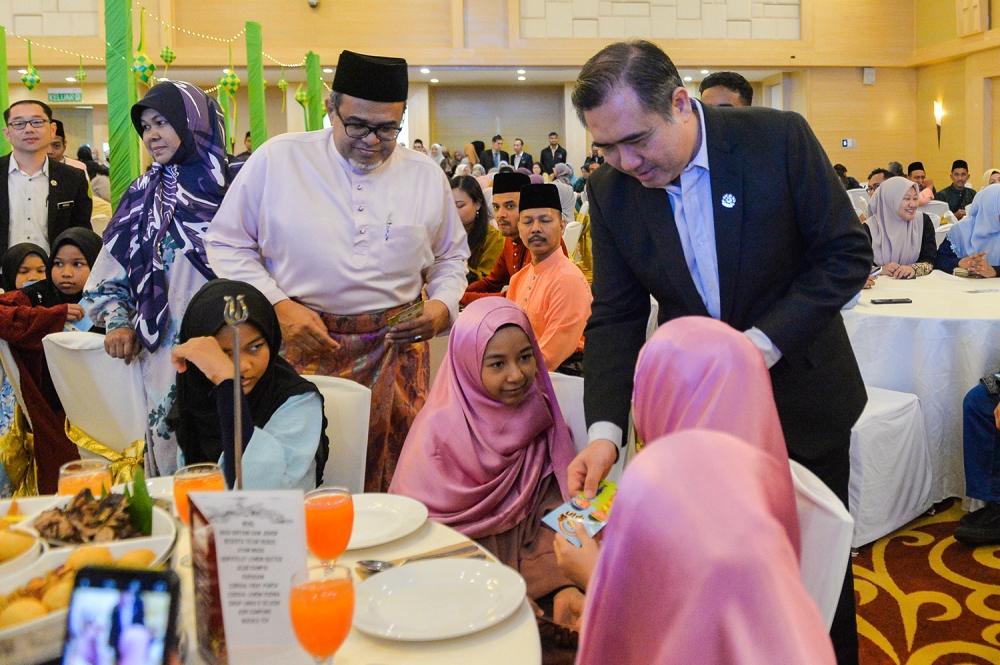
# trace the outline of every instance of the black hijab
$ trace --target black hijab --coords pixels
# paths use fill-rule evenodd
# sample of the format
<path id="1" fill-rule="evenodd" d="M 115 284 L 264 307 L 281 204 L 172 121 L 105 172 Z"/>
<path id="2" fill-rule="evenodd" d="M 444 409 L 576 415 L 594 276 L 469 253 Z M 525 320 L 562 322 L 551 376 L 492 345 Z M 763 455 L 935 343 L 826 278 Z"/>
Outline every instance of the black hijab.
<path id="1" fill-rule="evenodd" d="M 171 160 L 171 164 L 182 164 L 192 157 L 200 159 L 196 148 L 194 136 L 190 129 L 183 94 L 179 88 L 170 82 L 162 82 L 152 87 L 142 99 L 131 107 L 131 118 L 135 129 L 139 136 L 143 136 L 141 116 L 146 109 L 153 109 L 165 117 L 181 140 L 181 146 Z"/>
<path id="2" fill-rule="evenodd" d="M 217 278 L 205 284 L 190 301 L 180 327 L 180 344 L 196 337 L 214 336 L 225 326 L 224 315 L 225 297 L 242 295 L 248 312 L 247 322 L 261 333 L 269 346 L 270 354 L 269 365 L 252 390 L 245 397 L 254 426 L 263 428 L 278 409 L 291 397 L 309 393 L 321 394 L 315 384 L 301 377 L 279 354 L 282 338 L 279 323 L 272 305 L 262 293 L 249 284 Z M 194 364 L 188 363 L 187 371 L 177 374 L 177 397 L 173 417 L 179 445 L 185 456 L 185 463 L 217 462 L 224 451 L 216 399 L 213 393 L 216 387 Z M 319 487 L 329 451 L 329 443 L 325 432 L 327 424 L 324 414 L 319 445 L 316 454 L 316 482 Z"/>
<path id="3" fill-rule="evenodd" d="M 79 249 L 92 270 L 103 245 L 101 237 L 90 229 L 79 227 L 73 227 L 60 234 L 53 243 L 51 256 L 46 261 L 47 267 L 46 280 L 37 282 L 25 287 L 22 291 L 32 302 L 34 306 L 51 307 L 61 304 L 69 304 L 78 303 L 82 297 L 82 293 L 68 295 L 59 291 L 52 280 L 52 273 L 56 256 L 61 248 L 66 245 L 72 245 Z"/>
<path id="4" fill-rule="evenodd" d="M 48 256 L 44 249 L 37 245 L 30 243 L 20 243 L 12 246 L 5 252 L 0 263 L 0 279 L 5 292 L 17 291 L 16 280 L 20 266 L 28 256 L 34 254 L 40 257 L 48 265 Z"/>

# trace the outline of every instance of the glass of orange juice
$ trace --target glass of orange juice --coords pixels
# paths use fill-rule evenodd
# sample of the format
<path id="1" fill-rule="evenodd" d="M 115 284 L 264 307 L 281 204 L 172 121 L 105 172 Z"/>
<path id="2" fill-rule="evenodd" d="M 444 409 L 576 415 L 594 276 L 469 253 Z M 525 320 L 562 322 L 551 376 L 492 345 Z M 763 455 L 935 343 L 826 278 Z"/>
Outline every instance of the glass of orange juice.
<path id="1" fill-rule="evenodd" d="M 174 501 L 179 517 L 185 525 L 190 526 L 190 521 L 188 492 L 200 492 L 223 491 L 227 488 L 222 469 L 217 463 L 200 463 L 186 466 L 178 470 L 174 476 Z"/>
<path id="2" fill-rule="evenodd" d="M 353 503 L 350 491 L 346 488 L 334 487 L 325 487 L 308 492 L 305 496 L 306 533 L 308 548 L 315 557 L 328 562 L 333 562 L 346 551 L 352 533 L 354 517 Z"/>
<path id="3" fill-rule="evenodd" d="M 318 565 L 302 569 L 293 576 L 289 600 L 289 607 L 292 626 L 300 645 L 310 654 L 318 665 L 329 663 L 348 635 L 352 624 L 355 600 L 352 575 L 347 567 L 332 565 Z"/>
<path id="4" fill-rule="evenodd" d="M 104 492 L 110 492 L 112 485 L 112 479 L 108 463 L 95 460 L 83 460 L 65 463 L 60 468 L 57 494 L 74 496 L 87 487 L 95 498 L 100 498 Z"/>

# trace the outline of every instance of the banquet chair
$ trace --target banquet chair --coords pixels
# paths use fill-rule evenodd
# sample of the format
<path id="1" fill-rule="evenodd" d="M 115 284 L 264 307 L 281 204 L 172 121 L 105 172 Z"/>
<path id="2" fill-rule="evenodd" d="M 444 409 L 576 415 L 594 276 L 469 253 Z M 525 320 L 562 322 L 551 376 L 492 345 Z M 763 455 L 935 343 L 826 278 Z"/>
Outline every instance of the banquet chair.
<path id="1" fill-rule="evenodd" d="M 930 451 L 920 402 L 916 395 L 866 386 L 869 401 L 851 433 L 849 501 L 851 515 L 855 521 L 852 547 L 859 547 L 875 540 L 908 523 L 931 507 L 932 468 Z"/>
<path id="2" fill-rule="evenodd" d="M 584 201 L 581 205 L 581 207 L 579 211 L 579 215 L 581 220 L 589 214 L 589 201 Z"/>
<path id="3" fill-rule="evenodd" d="M 944 240 L 947 236 L 948 232 L 954 227 L 954 224 L 949 223 L 944 225 L 936 226 L 935 229 L 937 246 L 940 247 Z"/>
<path id="4" fill-rule="evenodd" d="M 939 218 L 943 218 L 950 210 L 950 209 L 947 203 L 943 201 L 932 200 L 923 206 L 918 207 L 917 214 L 924 213 L 936 214 Z"/>
<path id="5" fill-rule="evenodd" d="M 347 487 L 352 493 L 364 493 L 364 486 L 371 402 L 371 389 L 345 378 L 315 375 L 302 375 L 317 386 L 324 399 L 324 410 L 327 420 L 326 433 L 329 441 L 330 451 L 323 475 L 323 486 Z"/>
<path id="6" fill-rule="evenodd" d="M 560 410 L 566 423 L 570 428 L 576 450 L 578 453 L 588 446 L 589 438 L 584 411 L 583 395 L 584 391 L 584 378 L 551 372 L 549 374 Z M 624 466 L 625 454 L 619 454 L 619 459 L 609 473 L 607 480 L 613 482 L 618 482 Z"/>
<path id="7" fill-rule="evenodd" d="M 855 208 L 858 208 L 864 211 L 867 203 L 871 200 L 865 188 L 858 188 L 856 189 L 846 190 Z"/>
<path id="8" fill-rule="evenodd" d="M 147 416 L 144 387 L 140 366 L 137 362 L 126 365 L 123 361 L 109 356 L 105 350 L 103 335 L 87 332 L 57 332 L 43 338 L 43 347 L 52 382 L 71 426 L 70 439 L 80 447 L 81 459 L 109 459 L 83 447 L 91 444 L 83 437 L 88 437 L 119 455 L 134 457 L 138 454 L 137 445 L 145 442 Z"/>
<path id="9" fill-rule="evenodd" d="M 567 252 L 571 257 L 574 253 L 581 236 L 583 229 L 583 224 L 575 221 L 567 223 L 563 236 Z"/>
<path id="10" fill-rule="evenodd" d="M 796 506 L 799 520 L 801 545 L 800 576 L 804 586 L 819 608 L 827 627 L 831 626 L 840 597 L 850 556 L 852 534 L 854 525 L 851 516 L 837 497 L 817 476 L 800 464 L 790 460 L 791 471 L 796 497 Z"/>

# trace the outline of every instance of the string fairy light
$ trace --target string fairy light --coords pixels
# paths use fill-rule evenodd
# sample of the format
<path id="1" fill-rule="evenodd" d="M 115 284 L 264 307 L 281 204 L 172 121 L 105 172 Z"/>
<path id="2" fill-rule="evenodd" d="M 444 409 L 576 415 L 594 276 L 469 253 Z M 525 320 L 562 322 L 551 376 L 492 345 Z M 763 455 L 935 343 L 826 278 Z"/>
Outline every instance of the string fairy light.
<path id="1" fill-rule="evenodd" d="M 31 38 L 31 43 L 33 47 L 40 47 L 46 49 L 81 58 L 85 58 L 91 60 L 99 62 L 104 62 L 105 58 L 75 52 L 41 43 Z M 5 30 L 7 35 L 15 38 L 27 43 L 29 39 L 16 34 L 9 30 Z"/>
<path id="2" fill-rule="evenodd" d="M 185 29 L 167 22 L 163 20 L 151 13 L 147 13 L 150 18 L 163 26 L 188 35 L 222 43 L 230 44 L 244 35 L 246 31 L 245 27 L 230 38 L 221 38 Z M 145 8 L 138 0 L 134 0 L 134 6 L 141 8 Z"/>
<path id="3" fill-rule="evenodd" d="M 291 68 L 297 68 L 305 66 L 307 57 L 303 56 L 302 60 L 295 64 L 291 64 L 282 62 L 266 53 L 267 52 L 262 52 L 262 55 L 273 63 L 282 67 Z"/>

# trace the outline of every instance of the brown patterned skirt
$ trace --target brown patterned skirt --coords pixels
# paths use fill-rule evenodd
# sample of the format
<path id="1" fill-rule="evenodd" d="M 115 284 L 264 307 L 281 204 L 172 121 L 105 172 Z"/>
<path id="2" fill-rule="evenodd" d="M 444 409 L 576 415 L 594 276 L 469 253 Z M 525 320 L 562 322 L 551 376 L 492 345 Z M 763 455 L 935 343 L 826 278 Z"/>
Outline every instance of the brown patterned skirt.
<path id="1" fill-rule="evenodd" d="M 329 337 L 340 345 L 339 349 L 319 359 L 304 360 L 296 348 L 286 347 L 286 360 L 301 374 L 325 375 L 350 379 L 372 389 L 365 485 L 365 492 L 387 492 L 404 442 L 414 418 L 425 403 L 430 383 L 430 355 L 428 342 L 404 345 L 390 344 L 385 340 L 389 318 L 410 305 L 404 305 L 380 312 L 351 316 L 319 313 L 329 332 Z"/>

